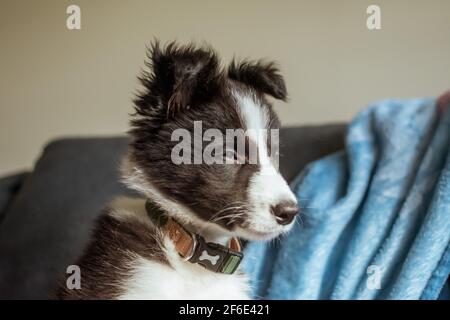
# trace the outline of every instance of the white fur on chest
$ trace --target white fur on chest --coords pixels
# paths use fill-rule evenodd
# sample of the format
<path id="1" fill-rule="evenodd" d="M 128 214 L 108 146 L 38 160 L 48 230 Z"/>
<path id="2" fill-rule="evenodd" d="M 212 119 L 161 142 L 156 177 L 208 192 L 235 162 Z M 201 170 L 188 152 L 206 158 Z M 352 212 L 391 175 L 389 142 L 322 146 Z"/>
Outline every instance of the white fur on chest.
<path id="1" fill-rule="evenodd" d="M 140 258 L 135 261 L 134 273 L 124 286 L 126 291 L 119 299 L 216 299 L 220 300 L 227 299 L 249 299 L 247 282 L 245 276 L 241 275 L 233 275 L 217 274 L 210 271 L 206 270 L 199 266 L 190 264 L 189 262 L 180 262 L 185 265 L 171 266 L 165 265 Z"/>
<path id="2" fill-rule="evenodd" d="M 132 261 L 132 273 L 124 278 L 122 285 L 125 292 L 118 299 L 215 299 L 219 300 L 230 299 L 249 299 L 249 288 L 246 276 L 242 274 L 220 274 L 209 271 L 198 265 L 183 261 L 177 253 L 171 240 L 166 238 L 164 243 L 165 251 L 170 266 L 156 261 L 152 261 L 136 255 Z M 136 218 L 142 221 L 148 223 L 143 200 L 123 198 L 113 204 L 111 214 L 117 218 L 124 219 L 131 219 Z"/>

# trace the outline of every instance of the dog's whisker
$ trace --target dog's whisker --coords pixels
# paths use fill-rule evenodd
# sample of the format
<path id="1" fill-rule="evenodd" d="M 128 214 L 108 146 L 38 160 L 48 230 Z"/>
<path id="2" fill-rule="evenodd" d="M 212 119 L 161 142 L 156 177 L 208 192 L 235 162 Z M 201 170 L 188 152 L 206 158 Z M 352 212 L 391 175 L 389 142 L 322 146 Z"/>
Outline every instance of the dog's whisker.
<path id="1" fill-rule="evenodd" d="M 239 217 L 245 214 L 243 213 L 245 212 L 238 212 L 236 213 L 237 212 L 230 214 L 219 217 L 213 220 L 215 222 L 220 221 L 224 219 L 230 218 Z"/>
<path id="2" fill-rule="evenodd" d="M 231 208 L 226 209 L 228 210 L 224 210 L 220 213 L 221 214 L 216 216 L 209 220 L 212 221 L 217 221 L 217 219 L 221 219 L 230 215 L 234 215 L 240 208 L 241 207 L 233 207 Z M 229 210 L 233 210 L 236 211 L 230 214 L 225 215 L 224 213 L 228 211 L 231 211 Z"/>
<path id="3" fill-rule="evenodd" d="M 295 220 L 295 223 L 298 224 L 299 228 L 302 229 L 304 228 L 304 224 L 301 216 L 299 214 L 298 216 Z"/>
<path id="4" fill-rule="evenodd" d="M 220 215 L 227 211 L 234 209 L 243 208 L 247 205 L 246 204 L 242 202 L 236 201 L 228 204 L 223 208 L 217 212 L 213 215 L 211 217 L 209 220 L 210 221 L 214 221 L 215 218 Z M 231 206 L 235 204 L 242 204 L 239 206 Z"/>

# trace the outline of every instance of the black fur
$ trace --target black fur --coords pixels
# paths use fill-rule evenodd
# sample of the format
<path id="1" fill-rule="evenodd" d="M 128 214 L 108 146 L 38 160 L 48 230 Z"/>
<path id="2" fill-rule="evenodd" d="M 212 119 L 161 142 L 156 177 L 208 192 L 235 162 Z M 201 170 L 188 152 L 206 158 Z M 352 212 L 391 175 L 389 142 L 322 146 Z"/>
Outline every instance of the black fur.
<path id="1" fill-rule="evenodd" d="M 152 228 L 135 220 L 120 221 L 109 215 L 110 210 L 106 209 L 95 222 L 95 227 L 91 241 L 81 258 L 75 263 L 81 268 L 81 290 L 68 289 L 65 280 L 61 280 L 56 293 L 56 298 L 61 299 L 117 299 L 124 291 L 122 286 L 132 274 L 132 261 L 138 256 L 165 264 L 169 264 L 162 249 L 162 236 Z"/>
<path id="2" fill-rule="evenodd" d="M 274 62 L 253 61 L 245 61 L 239 62 L 233 61 L 228 68 L 228 75 L 230 78 L 243 83 L 255 89 L 278 99 L 285 101 L 287 98 L 287 91 L 283 77 L 279 73 L 279 71 Z"/>
<path id="3" fill-rule="evenodd" d="M 219 69 L 219 65 L 217 56 L 213 50 L 206 47 L 196 48 L 193 44 L 181 47 L 172 42 L 162 50 L 157 40 L 151 46 L 148 53 L 148 60 L 146 64 L 150 71 L 146 72 L 139 78 L 145 90 L 135 101 L 135 110 L 138 115 L 146 116 L 150 116 L 163 122 L 174 117 L 176 113 L 192 106 L 206 103 L 212 99 L 219 89 L 222 75 Z M 157 121 L 154 125 L 158 125 Z"/>

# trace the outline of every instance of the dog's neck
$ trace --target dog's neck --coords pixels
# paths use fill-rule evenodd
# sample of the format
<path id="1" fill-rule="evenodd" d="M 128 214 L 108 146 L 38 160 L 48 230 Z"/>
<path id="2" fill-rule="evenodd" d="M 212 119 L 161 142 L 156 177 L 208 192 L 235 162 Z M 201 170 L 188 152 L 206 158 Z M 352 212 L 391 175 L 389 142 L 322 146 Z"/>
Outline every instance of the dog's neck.
<path id="1" fill-rule="evenodd" d="M 170 199 L 162 194 L 145 176 L 142 170 L 140 169 L 129 160 L 129 157 L 125 157 L 122 163 L 121 168 L 124 183 L 144 196 L 151 201 L 157 204 L 170 216 L 190 232 L 198 234 L 204 237 L 206 241 L 218 243 L 224 245 L 229 242 L 233 235 L 223 228 L 215 224 L 203 221 L 189 208 Z"/>
<path id="2" fill-rule="evenodd" d="M 215 272 L 230 274 L 234 273 L 238 267 L 243 257 L 242 251 L 242 247 L 239 240 L 233 236 L 230 232 L 216 224 L 201 220 L 190 208 L 171 199 L 163 194 L 149 181 L 138 167 L 129 162 L 126 158 L 121 167 L 124 174 L 124 182 L 129 186 L 142 194 L 147 198 L 147 202 L 157 207 L 162 213 L 169 218 L 164 222 L 163 220 L 155 220 L 151 208 L 146 205 L 145 209 L 157 228 L 161 228 L 161 231 L 169 236 L 179 254 L 190 262 L 200 264 L 209 269 Z"/>
<path id="3" fill-rule="evenodd" d="M 206 241 L 211 242 L 218 243 L 223 245 L 227 245 L 232 237 L 229 235 L 221 232 L 217 232 L 217 230 L 211 230 L 210 228 L 202 226 L 196 225 L 195 223 L 192 223 L 183 225 L 189 232 L 193 233 L 198 234 L 205 238 Z"/>
<path id="4" fill-rule="evenodd" d="M 219 244 L 217 237 L 212 241 L 199 234 L 199 228 L 195 228 L 195 231 L 190 232 L 186 227 L 182 225 L 165 211 L 157 204 L 147 199 L 145 206 L 148 215 L 156 227 L 161 228 L 162 233 L 170 239 L 181 258 L 192 263 L 199 264 L 208 269 L 214 272 L 229 274 L 233 274 L 239 265 L 243 257 L 242 250 L 242 246 L 238 238 L 232 238 L 225 244 Z"/>
<path id="5" fill-rule="evenodd" d="M 190 232 L 202 236 L 206 241 L 220 244 L 226 246 L 232 237 L 230 233 L 218 225 L 201 220 L 193 211 L 168 199 L 163 200 L 158 197 L 148 197 L 148 200 L 152 202 L 157 203 L 166 214 L 177 221 L 180 225 Z"/>

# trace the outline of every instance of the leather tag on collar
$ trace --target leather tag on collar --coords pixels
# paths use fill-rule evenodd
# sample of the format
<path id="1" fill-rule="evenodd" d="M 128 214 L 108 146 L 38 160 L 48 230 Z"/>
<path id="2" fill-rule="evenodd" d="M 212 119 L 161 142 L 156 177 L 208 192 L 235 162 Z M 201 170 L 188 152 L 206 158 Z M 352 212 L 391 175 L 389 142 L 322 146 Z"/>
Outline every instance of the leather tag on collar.
<path id="1" fill-rule="evenodd" d="M 176 221 L 164 213 L 158 206 L 147 200 L 146 205 L 147 213 L 154 223 L 162 228 L 164 232 L 173 242 L 177 251 L 184 260 L 201 265 L 211 271 L 220 273 L 231 274 L 235 272 L 243 257 L 241 242 L 236 238 L 232 238 L 229 243 L 228 247 L 215 243 L 209 243 L 201 236 L 197 234 L 193 234 L 189 232 Z"/>
<path id="2" fill-rule="evenodd" d="M 147 213 L 151 219 L 156 225 L 161 227 L 166 235 L 167 234 L 174 244 L 176 249 L 180 255 L 183 259 L 188 260 L 192 256 L 195 245 L 195 240 L 193 236 L 184 228 L 180 225 L 174 220 L 166 215 L 158 206 L 151 202 L 147 200 L 146 203 L 146 209 Z"/>

